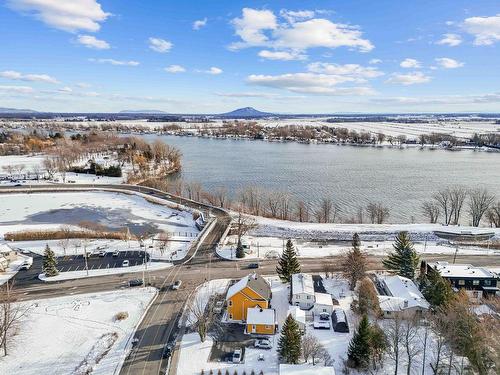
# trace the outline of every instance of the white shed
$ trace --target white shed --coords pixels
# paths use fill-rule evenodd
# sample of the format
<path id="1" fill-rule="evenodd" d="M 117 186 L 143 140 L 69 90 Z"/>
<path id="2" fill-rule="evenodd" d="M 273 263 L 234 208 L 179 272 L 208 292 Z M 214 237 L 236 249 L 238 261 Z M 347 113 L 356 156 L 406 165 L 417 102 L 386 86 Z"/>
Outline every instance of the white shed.
<path id="1" fill-rule="evenodd" d="M 326 314 L 331 315 L 334 307 L 331 295 L 330 294 L 322 293 L 315 293 L 315 303 L 313 311 L 315 316 L 318 315 L 322 314 Z"/>

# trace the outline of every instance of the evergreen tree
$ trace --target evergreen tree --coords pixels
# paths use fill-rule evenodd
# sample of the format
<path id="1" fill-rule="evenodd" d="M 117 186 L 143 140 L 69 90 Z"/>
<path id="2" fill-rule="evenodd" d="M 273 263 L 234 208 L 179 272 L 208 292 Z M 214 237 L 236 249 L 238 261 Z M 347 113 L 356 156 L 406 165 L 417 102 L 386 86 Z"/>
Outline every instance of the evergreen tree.
<path id="1" fill-rule="evenodd" d="M 245 256 L 245 254 L 241 240 L 239 240 L 237 245 L 236 252 L 236 258 L 244 258 Z"/>
<path id="2" fill-rule="evenodd" d="M 349 282 L 350 289 L 352 290 L 356 287 L 356 283 L 365 276 L 366 272 L 367 264 L 366 256 L 361 252 L 360 248 L 361 242 L 358 234 L 354 233 L 352 241 L 352 249 L 343 256 L 342 267 L 343 275 Z"/>
<path id="3" fill-rule="evenodd" d="M 286 363 L 293 364 L 297 364 L 301 355 L 301 335 L 299 327 L 297 323 L 294 318 L 290 315 L 288 315 L 283 326 L 281 331 L 281 335 L 278 342 L 278 351 L 281 357 Z"/>
<path id="4" fill-rule="evenodd" d="M 276 269 L 277 273 L 283 282 L 290 282 L 292 274 L 300 273 L 301 268 L 297 258 L 296 252 L 292 242 L 289 238 L 286 243 L 286 247 L 278 262 Z"/>
<path id="5" fill-rule="evenodd" d="M 399 232 L 393 245 L 394 251 L 388 254 L 387 258 L 383 259 L 383 264 L 386 269 L 399 275 L 413 280 L 415 276 L 415 272 L 418 266 L 419 261 L 419 257 L 414 248 L 409 236 L 408 232 Z"/>
<path id="6" fill-rule="evenodd" d="M 439 274 L 439 272 L 433 269 L 430 269 L 425 276 L 422 281 L 422 286 L 421 291 L 425 298 L 430 304 L 434 309 L 441 307 L 447 306 L 453 298 L 454 294 L 450 283 Z"/>
<path id="7" fill-rule="evenodd" d="M 371 327 L 367 315 L 363 315 L 363 316 L 354 335 L 349 344 L 348 351 L 348 358 L 350 366 L 356 368 L 365 368 L 369 365 L 371 350 L 370 344 L 371 340 Z"/>
<path id="8" fill-rule="evenodd" d="M 52 277 L 58 275 L 57 265 L 57 261 L 56 257 L 54 253 L 47 244 L 44 252 L 43 259 L 43 264 L 42 269 L 46 276 L 48 277 Z"/>

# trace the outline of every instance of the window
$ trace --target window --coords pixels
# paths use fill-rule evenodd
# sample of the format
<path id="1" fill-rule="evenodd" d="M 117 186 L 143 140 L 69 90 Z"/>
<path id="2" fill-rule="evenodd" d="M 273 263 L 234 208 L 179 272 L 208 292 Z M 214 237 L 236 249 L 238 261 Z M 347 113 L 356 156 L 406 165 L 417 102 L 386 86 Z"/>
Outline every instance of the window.
<path id="1" fill-rule="evenodd" d="M 464 286 L 465 284 L 465 280 L 458 280 L 458 285 Z"/>
<path id="2" fill-rule="evenodd" d="M 265 329 L 269 329 L 272 327 L 268 325 L 267 326 L 266 324 Z"/>
<path id="3" fill-rule="evenodd" d="M 229 314 L 229 319 L 232 320 L 233 318 L 233 314 Z"/>
<path id="4" fill-rule="evenodd" d="M 491 286 L 491 280 L 484 280 L 484 285 L 487 286 Z"/>
<path id="5" fill-rule="evenodd" d="M 232 300 L 229 300 L 228 306 L 232 306 L 233 304 L 232 305 Z"/>
<path id="6" fill-rule="evenodd" d="M 480 281 L 478 280 L 473 280 L 473 285 L 477 286 L 480 285 Z"/>
<path id="7" fill-rule="evenodd" d="M 311 296 L 308 295 L 307 298 L 309 301 L 311 298 Z"/>

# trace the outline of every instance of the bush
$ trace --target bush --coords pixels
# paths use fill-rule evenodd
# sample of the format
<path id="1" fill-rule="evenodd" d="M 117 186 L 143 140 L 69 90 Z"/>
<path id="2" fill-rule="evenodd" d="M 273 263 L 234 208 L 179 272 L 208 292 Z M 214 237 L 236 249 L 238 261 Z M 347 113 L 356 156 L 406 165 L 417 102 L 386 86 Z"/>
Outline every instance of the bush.
<path id="1" fill-rule="evenodd" d="M 121 321 L 127 319 L 129 316 L 128 312 L 122 311 L 124 312 L 117 312 L 119 313 L 115 314 L 114 319 L 116 321 Z"/>

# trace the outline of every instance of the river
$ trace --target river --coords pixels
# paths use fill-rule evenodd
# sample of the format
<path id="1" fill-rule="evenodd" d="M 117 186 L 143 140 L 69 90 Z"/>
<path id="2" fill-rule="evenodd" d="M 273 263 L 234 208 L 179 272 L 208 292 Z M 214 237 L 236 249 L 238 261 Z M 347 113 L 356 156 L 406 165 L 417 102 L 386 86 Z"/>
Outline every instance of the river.
<path id="1" fill-rule="evenodd" d="M 485 187 L 500 199 L 500 154 L 467 150 L 458 151 L 432 150 L 421 150 L 417 147 L 404 149 L 345 146 L 330 144 L 303 144 L 291 142 L 282 143 L 244 140 L 220 140 L 207 138 L 145 135 L 149 140 L 158 137 L 182 150 L 182 178 L 189 181 L 199 181 L 208 191 L 223 186 L 233 195 L 246 186 L 258 186 L 268 190 L 289 191 L 295 198 L 310 202 L 313 207 L 322 197 L 329 197 L 341 207 L 343 217 L 353 216 L 360 206 L 365 207 L 368 202 L 380 202 L 390 208 L 389 222 L 398 223 L 420 222 L 425 220 L 421 212 L 422 202 L 429 199 L 433 193 L 446 186 L 461 185 L 469 188 Z"/>

